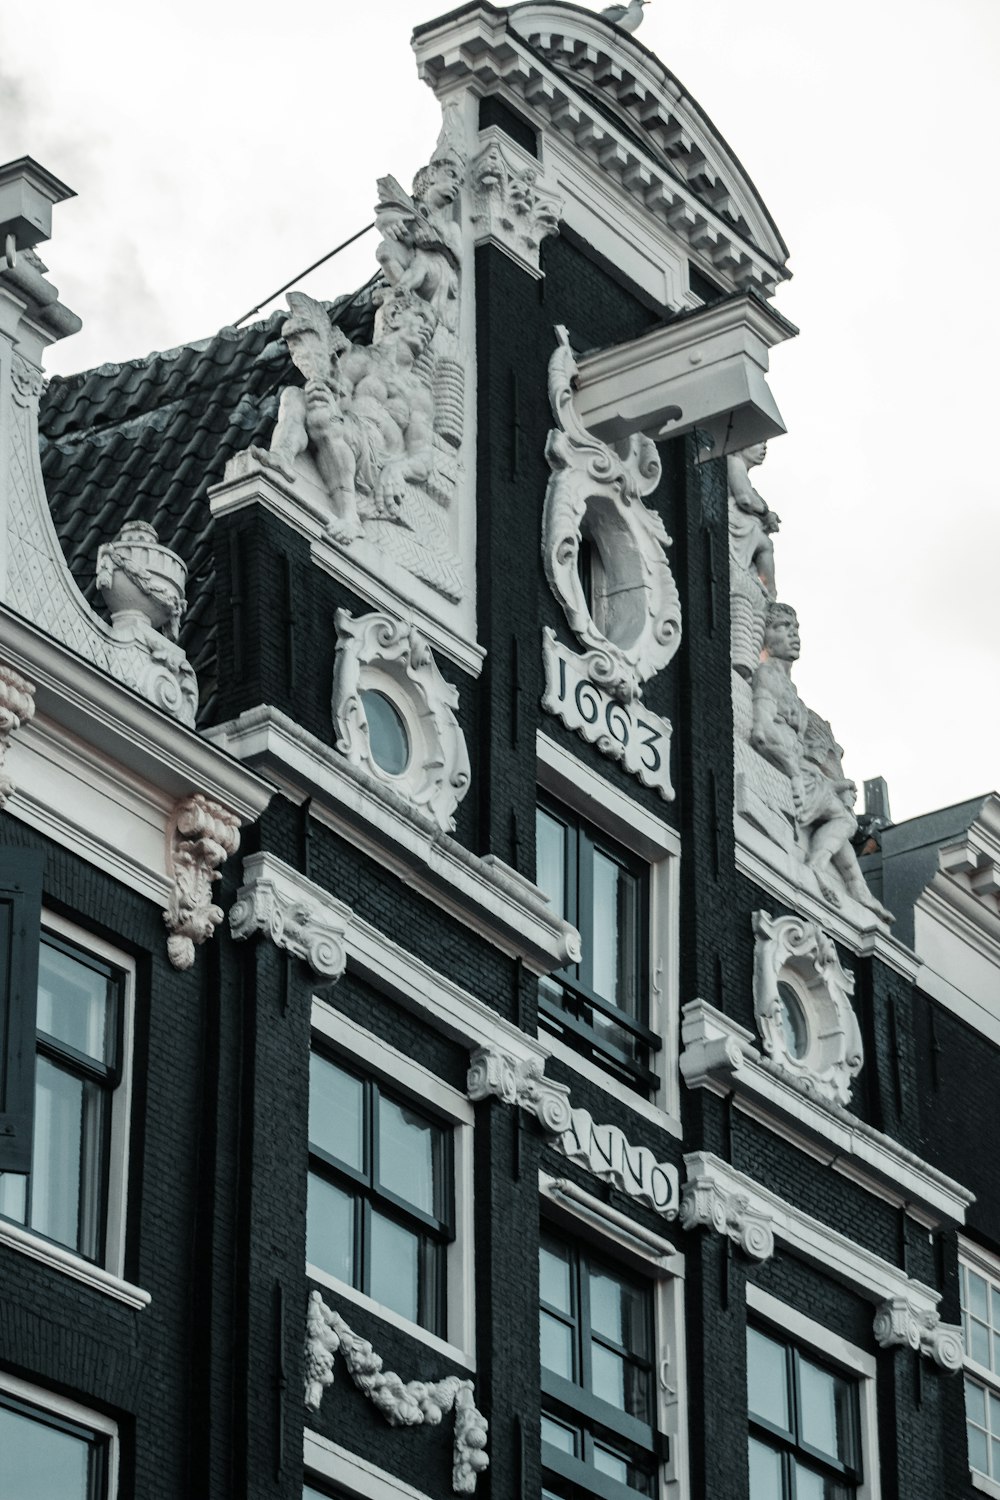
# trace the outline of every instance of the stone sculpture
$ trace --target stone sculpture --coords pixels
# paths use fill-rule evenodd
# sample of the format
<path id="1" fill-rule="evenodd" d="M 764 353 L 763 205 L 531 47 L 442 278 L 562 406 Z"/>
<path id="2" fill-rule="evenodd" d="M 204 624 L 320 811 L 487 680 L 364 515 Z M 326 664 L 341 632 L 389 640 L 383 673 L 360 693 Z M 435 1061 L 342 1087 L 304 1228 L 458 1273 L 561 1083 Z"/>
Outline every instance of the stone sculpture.
<path id="1" fill-rule="evenodd" d="M 380 179 L 376 222 L 382 237 L 376 254 L 385 280 L 375 294 L 377 308 L 372 345 L 353 344 L 331 322 L 325 305 L 302 293 L 289 293 L 291 315 L 282 328 L 292 359 L 306 383 L 282 390 L 277 423 L 268 450 L 251 449 L 252 456 L 294 483 L 302 455 L 311 457 L 329 504 L 327 535 L 344 548 L 364 538 L 451 601 L 460 599 L 464 590 L 448 520 L 461 472 L 465 384 L 459 341 L 461 310 L 461 230 L 454 213 L 467 166 L 456 111 L 448 110 L 434 157 L 415 177 L 412 197 L 391 176 Z"/>
<path id="2" fill-rule="evenodd" d="M 239 847 L 240 818 L 199 792 L 179 800 L 167 828 L 166 869 L 172 883 L 166 910 L 163 915 L 168 931 L 167 947 L 170 963 L 183 971 L 193 966 L 196 946 L 204 944 L 224 918 L 224 911 L 212 901 L 212 885 L 220 879 L 219 868 Z"/>
<path id="3" fill-rule="evenodd" d="M 16 789 L 14 782 L 5 770 L 5 762 L 12 735 L 33 718 L 35 712 L 34 685 L 11 667 L 0 664 L 0 811 Z"/>
<path id="4" fill-rule="evenodd" d="M 764 633 L 764 656 L 753 675 L 752 746 L 789 779 L 795 819 L 804 840 L 806 865 L 812 870 L 822 895 L 837 908 L 843 891 L 887 923 L 894 918 L 870 892 L 864 880 L 851 841 L 858 827 L 853 810 L 857 788 L 843 773 L 841 748 L 836 743 L 829 725 L 804 704 L 791 680 L 791 665 L 801 654 L 797 614 L 789 605 L 772 601 L 767 608 Z"/>
<path id="5" fill-rule="evenodd" d="M 469 173 L 473 201 L 470 216 L 477 244 L 490 239 L 530 271 L 540 273 L 540 245 L 547 236 L 557 233 L 563 201 L 542 178 L 538 165 L 493 126 L 482 135 L 486 143 L 473 162 Z"/>
<path id="6" fill-rule="evenodd" d="M 771 539 L 779 527 L 779 519 L 750 483 L 749 470 L 763 462 L 766 455 L 766 443 L 760 443 L 729 456 L 727 462 L 729 529 L 732 657 L 734 669 L 748 680 L 759 662 L 768 602 L 776 597 L 773 543 Z"/>

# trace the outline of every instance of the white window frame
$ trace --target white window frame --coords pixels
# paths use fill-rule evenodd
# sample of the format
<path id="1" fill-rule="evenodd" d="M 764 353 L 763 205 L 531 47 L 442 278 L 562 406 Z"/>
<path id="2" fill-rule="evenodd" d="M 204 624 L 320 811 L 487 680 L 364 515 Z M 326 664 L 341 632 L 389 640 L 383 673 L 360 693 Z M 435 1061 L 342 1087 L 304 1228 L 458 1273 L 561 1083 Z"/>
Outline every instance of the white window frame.
<path id="1" fill-rule="evenodd" d="M 681 840 L 675 830 L 609 782 L 587 764 L 539 731 L 536 737 L 538 786 L 565 806 L 646 862 L 649 872 L 649 1027 L 661 1038 L 661 1047 L 650 1063 L 660 1082 L 656 1102 L 645 1100 L 631 1090 L 615 1088 L 621 1101 L 675 1136 L 681 1137 L 679 1069 L 679 978 L 678 961 Z M 612 1075 L 559 1039 L 545 1035 L 545 1044 L 553 1056 L 584 1077 L 606 1089 Z"/>
<path id="2" fill-rule="evenodd" d="M 447 1338 L 442 1338 L 312 1264 L 307 1264 L 307 1276 L 322 1286 L 330 1288 L 339 1297 L 372 1312 L 382 1320 L 401 1329 L 470 1372 L 475 1372 L 475 1289 L 473 1191 L 474 1109 L 466 1096 L 440 1079 L 437 1075 L 337 1011 L 329 1002 L 314 996 L 312 1007 L 312 1032 L 339 1055 L 360 1065 L 365 1071 L 433 1109 L 451 1124 L 453 1136 L 455 1239 L 447 1246 L 446 1271 L 447 1303 Z"/>
<path id="3" fill-rule="evenodd" d="M 54 1243 L 25 1226 L 0 1218 L 0 1244 L 5 1244 L 136 1309 L 149 1305 L 151 1294 L 123 1279 L 126 1245 L 135 1016 L 136 966 L 132 957 L 87 930 L 48 909 L 42 909 L 40 941 L 48 933 L 114 966 L 122 975 L 121 1079 L 112 1096 L 106 1212 L 104 1265 L 87 1260 L 72 1249 Z"/>
<path id="4" fill-rule="evenodd" d="M 304 1435 L 305 1485 L 334 1484 L 359 1500 L 433 1500 L 430 1496 L 315 1431 L 306 1427 Z"/>
<path id="5" fill-rule="evenodd" d="M 850 1343 L 793 1307 L 748 1282 L 746 1289 L 746 1304 L 755 1321 L 769 1326 L 783 1343 L 791 1343 L 816 1353 L 855 1381 L 858 1392 L 859 1434 L 861 1446 L 862 1482 L 856 1493 L 857 1500 L 880 1500 L 881 1495 L 879 1466 L 876 1383 L 877 1363 L 874 1355 Z"/>
<path id="6" fill-rule="evenodd" d="M 658 1500 L 690 1500 L 684 1286 L 685 1260 L 672 1244 L 575 1184 L 543 1172 L 539 1172 L 539 1188 L 544 1211 L 543 1221 L 592 1244 L 600 1253 L 653 1282 L 654 1348 L 657 1354 L 655 1375 L 658 1431 L 669 1436 L 671 1460 L 659 1467 Z"/>
<path id="7" fill-rule="evenodd" d="M 1000 1291 L 1000 1259 L 990 1254 L 981 1247 L 960 1236 L 958 1243 L 959 1264 L 972 1270 Z M 1000 1372 L 994 1372 L 972 1359 L 971 1355 L 965 1352 L 963 1362 L 963 1386 L 966 1377 L 1000 1398 Z M 1000 1500 L 1000 1481 L 975 1470 L 969 1461 L 970 1481 L 974 1488 L 996 1500 Z M 965 1325 L 963 1320 L 963 1349 L 965 1346 Z M 966 1424 L 966 1448 L 967 1444 L 967 1428 Z"/>
<path id="8" fill-rule="evenodd" d="M 108 1438 L 107 1453 L 107 1479 L 106 1492 L 101 1500 L 116 1500 L 119 1488 L 120 1454 L 117 1424 L 113 1420 L 70 1399 L 0 1371 L 0 1393 L 28 1403 L 55 1417 L 73 1422 L 92 1431 L 95 1435 Z"/>

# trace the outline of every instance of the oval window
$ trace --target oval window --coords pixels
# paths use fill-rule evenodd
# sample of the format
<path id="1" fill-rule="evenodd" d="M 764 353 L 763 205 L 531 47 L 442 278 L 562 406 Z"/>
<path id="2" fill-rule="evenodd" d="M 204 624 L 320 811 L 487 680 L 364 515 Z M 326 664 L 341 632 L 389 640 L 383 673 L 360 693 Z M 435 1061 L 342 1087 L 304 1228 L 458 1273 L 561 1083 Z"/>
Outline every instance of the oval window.
<path id="1" fill-rule="evenodd" d="M 809 1029 L 801 1003 L 794 989 L 788 983 L 779 981 L 778 986 L 778 1000 L 785 1042 L 789 1055 L 797 1061 L 804 1058 L 809 1049 Z"/>
<path id="2" fill-rule="evenodd" d="M 368 725 L 371 756 L 379 768 L 391 776 L 398 776 L 404 773 L 409 762 L 410 754 L 409 737 L 403 720 L 395 706 L 385 694 L 373 689 L 361 690 L 360 696 Z"/>

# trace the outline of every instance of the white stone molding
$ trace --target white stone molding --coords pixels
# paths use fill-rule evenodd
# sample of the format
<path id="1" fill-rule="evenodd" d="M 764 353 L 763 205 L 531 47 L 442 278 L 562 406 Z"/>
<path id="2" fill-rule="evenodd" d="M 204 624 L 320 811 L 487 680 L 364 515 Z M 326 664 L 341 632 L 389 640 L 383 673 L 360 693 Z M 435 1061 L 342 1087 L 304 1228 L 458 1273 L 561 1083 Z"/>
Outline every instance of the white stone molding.
<path id="1" fill-rule="evenodd" d="M 728 507 L 730 570 L 731 657 L 734 670 L 749 681 L 759 662 L 763 642 L 768 600 L 776 597 L 773 536 L 779 527 L 779 520 L 750 482 L 749 470 L 763 462 L 767 443 L 758 443 L 727 457 Z"/>
<path id="2" fill-rule="evenodd" d="M 719 1233 L 730 1233 L 721 1213 L 714 1216 L 708 1209 L 716 1195 L 721 1202 L 744 1199 L 740 1212 L 753 1214 L 768 1222 L 775 1244 L 780 1244 L 801 1259 L 859 1293 L 878 1308 L 875 1331 L 880 1339 L 889 1335 L 883 1304 L 899 1300 L 906 1303 L 913 1317 L 928 1330 L 943 1329 L 939 1340 L 932 1335 L 920 1341 L 918 1353 L 933 1358 L 946 1369 L 950 1369 L 953 1328 L 940 1322 L 938 1310 L 941 1294 L 845 1235 L 809 1215 L 710 1152 L 691 1152 L 684 1157 L 688 1177 L 683 1196 L 699 1206 L 688 1210 L 694 1224 L 712 1228 Z"/>
<path id="3" fill-rule="evenodd" d="M 244 857 L 243 882 L 229 914 L 230 929 L 235 940 L 245 940 L 260 932 L 266 934 L 276 946 L 307 963 L 318 977 L 336 981 L 344 972 L 347 960 L 347 936 L 353 916 L 351 910 L 308 879 L 263 852 Z"/>
<path id="4" fill-rule="evenodd" d="M 469 185 L 472 201 L 470 216 L 476 245 L 491 242 L 501 248 L 525 269 L 540 276 L 539 253 L 542 240 L 557 232 L 564 199 L 548 185 L 536 160 L 496 127 L 488 127 L 480 136 L 480 150 L 472 162 L 469 173 Z"/>
<path id="5" fill-rule="evenodd" d="M 625 770 L 659 793 L 664 800 L 672 801 L 675 795 L 670 773 L 671 723 L 634 701 L 623 703 L 593 681 L 586 668 L 597 653 L 582 657 L 562 646 L 551 627 L 543 627 L 542 643 L 545 684 L 542 707 L 610 759 L 619 762 Z"/>
<path id="6" fill-rule="evenodd" d="M 409 802 L 272 706 L 261 706 L 207 732 L 214 743 L 228 749 L 236 759 L 268 771 L 297 799 L 312 796 L 312 814 L 501 950 L 522 958 L 534 973 L 550 973 L 580 959 L 580 937 L 576 929 L 553 912 L 550 902 L 532 882 L 494 856 L 478 857 L 439 828 L 428 814 L 415 810 Z"/>
<path id="7" fill-rule="evenodd" d="M 766 1213 L 754 1211 L 747 1193 L 727 1191 L 709 1176 L 689 1177 L 682 1189 L 680 1211 L 680 1226 L 689 1231 L 703 1227 L 732 1240 L 750 1258 L 761 1262 L 770 1259 L 774 1252 L 774 1232 L 770 1218 Z"/>
<path id="8" fill-rule="evenodd" d="M 57 301 L 57 290 L 46 280 L 44 265 L 32 249 L 19 253 L 16 265 L 0 264 L 0 602 L 181 722 L 193 726 L 197 704 L 197 684 L 184 652 L 140 611 L 111 627 L 90 608 L 74 581 L 62 551 L 46 499 L 39 457 L 38 405 L 42 384 L 41 360 L 45 347 L 80 328 L 80 320 Z"/>
<path id="9" fill-rule="evenodd" d="M 953 1374 L 961 1370 L 964 1356 L 963 1333 L 962 1326 L 943 1323 L 938 1313 L 916 1305 L 906 1296 L 897 1296 L 886 1300 L 877 1310 L 874 1323 L 875 1338 L 881 1348 L 908 1347 L 935 1362 L 948 1373 Z"/>
<path id="10" fill-rule="evenodd" d="M 384 1372 L 382 1358 L 374 1352 L 371 1343 L 354 1333 L 339 1313 L 327 1306 L 316 1289 L 310 1295 L 307 1317 L 305 1352 L 305 1405 L 309 1411 L 319 1411 L 324 1389 L 333 1384 L 335 1355 L 340 1354 L 356 1387 L 372 1402 L 391 1427 L 438 1426 L 446 1413 L 454 1412 L 455 1419 L 452 1488 L 458 1494 L 474 1494 L 478 1477 L 490 1464 L 487 1453 L 488 1423 L 475 1404 L 473 1382 L 453 1375 L 434 1382 L 415 1380 L 405 1383 L 396 1372 Z"/>
<path id="11" fill-rule="evenodd" d="M 817 1161 L 843 1175 L 895 1208 L 903 1208 L 921 1225 L 932 1229 L 945 1222 L 964 1223 L 974 1193 L 836 1102 L 820 1101 L 793 1076 L 778 1070 L 757 1048 L 753 1034 L 700 998 L 683 1006 L 680 1071 L 688 1087 L 707 1089 L 723 1097 L 732 1095 L 738 1108 Z"/>
<path id="12" fill-rule="evenodd" d="M 238 850 L 241 821 L 234 813 L 197 792 L 177 802 L 168 829 L 166 867 L 173 884 L 164 918 L 169 934 L 167 942 L 168 955 L 174 967 L 184 970 L 193 966 L 196 946 L 206 942 L 223 919 L 225 913 L 211 901 L 212 884 L 220 878 L 219 867 Z"/>
<path id="13" fill-rule="evenodd" d="M 539 1189 L 541 1196 L 556 1207 L 557 1217 L 571 1219 L 575 1225 L 584 1224 L 599 1234 L 602 1240 L 612 1242 L 618 1252 L 628 1259 L 641 1261 L 645 1267 L 660 1273 L 682 1274 L 683 1261 L 672 1244 L 569 1179 L 553 1177 L 543 1171 L 539 1171 Z"/>
<path id="14" fill-rule="evenodd" d="M 565 327 L 556 328 L 558 343 L 549 363 L 549 398 L 557 426 L 549 432 L 545 453 L 552 471 L 546 491 L 542 527 L 542 552 L 546 578 L 583 650 L 580 666 L 590 680 L 625 705 L 642 696 L 642 684 L 670 662 L 680 645 L 681 604 L 664 548 L 671 544 L 660 515 L 642 502 L 659 485 L 662 469 L 654 442 L 642 436 L 630 436 L 614 449 L 586 429 L 573 403 L 577 366 Z M 593 559 L 592 600 L 587 599 L 577 563 L 583 542 L 589 543 Z"/>
<path id="15" fill-rule="evenodd" d="M 471 1058 L 467 1081 L 468 1096 L 476 1102 L 493 1097 L 535 1115 L 549 1139 L 549 1144 L 599 1178 L 612 1183 L 630 1197 L 643 1202 L 668 1219 L 676 1217 L 679 1193 L 678 1171 L 671 1163 L 659 1162 L 649 1148 L 632 1145 L 618 1126 L 596 1124 L 586 1109 L 572 1107 L 569 1087 L 544 1078 L 538 1059 L 531 1059 L 526 1063 L 507 1055 L 497 1047 L 478 1048 Z"/>
<path id="16" fill-rule="evenodd" d="M 386 783 L 417 810 L 426 811 L 441 829 L 450 833 L 455 827 L 455 810 L 469 789 L 471 773 L 465 738 L 455 713 L 459 702 L 457 689 L 442 677 L 428 644 L 414 625 L 378 611 L 356 618 L 344 609 L 336 610 L 337 643 L 332 707 L 337 749 L 354 765 L 364 768 L 377 783 Z M 373 757 L 363 692 L 378 691 L 390 701 L 404 725 L 410 754 L 406 768 L 397 776 L 389 775 Z"/>
<path id="17" fill-rule="evenodd" d="M 4 769 L 8 752 L 13 734 L 33 718 L 35 710 L 35 686 L 11 667 L 0 664 L 0 809 L 4 808 L 15 789 L 15 784 Z"/>
<path id="18" fill-rule="evenodd" d="M 772 917 L 761 909 L 753 914 L 755 941 L 753 989 L 755 1012 L 767 1054 L 778 1071 L 787 1075 L 819 1099 L 848 1106 L 853 1083 L 863 1064 L 863 1046 L 859 1027 L 851 1005 L 855 979 L 842 968 L 834 944 L 817 923 L 795 916 Z M 786 1005 L 778 987 L 787 985 L 808 1034 L 804 1053 L 798 1057 L 785 1025 Z"/>

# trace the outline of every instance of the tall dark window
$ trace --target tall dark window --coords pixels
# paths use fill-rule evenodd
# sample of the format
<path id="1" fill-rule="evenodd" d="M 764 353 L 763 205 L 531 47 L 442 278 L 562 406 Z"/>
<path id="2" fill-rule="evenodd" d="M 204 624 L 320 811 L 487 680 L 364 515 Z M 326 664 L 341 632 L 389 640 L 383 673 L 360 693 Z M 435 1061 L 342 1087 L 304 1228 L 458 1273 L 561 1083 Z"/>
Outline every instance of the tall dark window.
<path id="1" fill-rule="evenodd" d="M 43 934 L 38 953 L 34 1119 L 30 1175 L 0 1174 L 0 1213 L 95 1262 L 104 1260 L 107 1218 L 113 1094 L 121 1079 L 123 976 L 120 970 L 80 948 L 50 934 Z"/>
<path id="2" fill-rule="evenodd" d="M 555 803 L 542 799 L 536 813 L 536 881 L 558 913 L 576 926 L 582 935 L 582 961 L 540 981 L 539 1004 L 543 1024 L 635 1086 L 653 1090 L 659 1082 L 649 1065 L 650 1054 L 661 1044 L 649 1027 L 648 936 L 649 866 Z"/>
<path id="3" fill-rule="evenodd" d="M 656 1494 L 657 1444 L 655 1414 L 653 1306 L 650 1286 L 590 1252 L 587 1247 L 543 1231 L 540 1253 L 540 1316 L 543 1494 L 556 1500 L 575 1500 L 579 1497 L 624 1500 Z"/>
<path id="4" fill-rule="evenodd" d="M 108 1439 L 76 1423 L 62 1419 L 30 1404 L 0 1392 L 0 1450 L 3 1471 L 0 1493 L 14 1497 L 57 1497 L 61 1500 L 106 1500 L 108 1479 L 107 1451 Z"/>
<path id="5" fill-rule="evenodd" d="M 833 1371 L 790 1344 L 752 1327 L 748 1329 L 748 1366 L 750 1500 L 846 1500 L 856 1495 L 862 1479 L 857 1382 Z"/>
<path id="6" fill-rule="evenodd" d="M 378 1082 L 314 1050 L 310 1070 L 310 1166 L 306 1256 L 310 1263 L 438 1335 L 445 1332 L 446 1245 L 453 1238 L 452 1131 Z"/>

